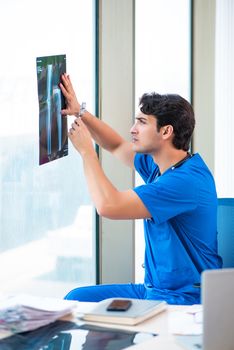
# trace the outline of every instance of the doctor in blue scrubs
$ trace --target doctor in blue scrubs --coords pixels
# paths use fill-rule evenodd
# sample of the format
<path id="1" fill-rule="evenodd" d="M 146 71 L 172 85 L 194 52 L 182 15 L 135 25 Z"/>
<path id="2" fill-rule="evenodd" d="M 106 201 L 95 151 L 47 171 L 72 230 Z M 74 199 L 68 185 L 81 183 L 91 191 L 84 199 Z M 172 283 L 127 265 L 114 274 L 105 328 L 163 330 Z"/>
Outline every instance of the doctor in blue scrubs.
<path id="1" fill-rule="evenodd" d="M 68 134 L 71 141 L 83 160 L 84 171 L 91 196 L 99 215 L 113 220 L 124 219 L 144 219 L 145 253 L 145 273 L 144 284 L 122 284 L 100 285 L 77 288 L 69 292 L 65 298 L 83 301 L 98 301 L 108 298 L 116 297 L 164 300 L 170 304 L 192 304 L 200 302 L 200 278 L 202 270 L 222 268 L 222 259 L 217 253 L 217 229 L 216 225 L 217 207 L 217 196 L 213 176 L 205 163 L 199 154 L 189 154 L 189 147 L 195 124 L 194 112 L 190 103 L 180 96 L 175 94 L 167 94 L 147 93 L 142 96 L 139 103 L 139 112 L 136 116 L 135 122 L 130 131 L 132 138 L 131 142 L 125 140 L 109 126 L 85 110 L 81 110 L 69 76 L 63 73 L 60 86 L 66 100 L 66 109 L 61 111 L 64 116 L 73 115 L 77 117 L 72 124 Z M 137 171 L 144 181 L 143 185 L 124 191 L 118 191 L 103 172 L 93 145 L 92 138 L 100 146 L 110 152 L 128 166 Z"/>

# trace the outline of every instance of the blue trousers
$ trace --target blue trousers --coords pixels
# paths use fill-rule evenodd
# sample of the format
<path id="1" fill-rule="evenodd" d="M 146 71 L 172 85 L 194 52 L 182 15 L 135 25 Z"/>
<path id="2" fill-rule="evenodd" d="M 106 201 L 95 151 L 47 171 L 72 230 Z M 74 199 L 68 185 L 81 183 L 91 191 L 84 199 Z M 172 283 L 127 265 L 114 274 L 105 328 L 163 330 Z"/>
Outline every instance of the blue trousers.
<path id="1" fill-rule="evenodd" d="M 146 294 L 146 290 L 144 284 L 134 284 L 131 283 L 127 284 L 121 284 L 99 285 L 81 287 L 74 289 L 68 293 L 65 297 L 65 299 L 72 300 L 84 301 L 89 302 L 98 302 L 105 299 L 110 298 L 122 298 L 145 299 L 147 298 Z"/>

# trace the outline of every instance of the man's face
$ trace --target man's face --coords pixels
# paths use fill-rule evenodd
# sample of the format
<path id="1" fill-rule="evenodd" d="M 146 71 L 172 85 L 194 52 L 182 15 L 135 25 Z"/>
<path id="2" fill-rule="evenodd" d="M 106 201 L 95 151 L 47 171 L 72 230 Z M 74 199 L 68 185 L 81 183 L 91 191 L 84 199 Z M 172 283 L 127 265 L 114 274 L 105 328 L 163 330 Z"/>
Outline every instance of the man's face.
<path id="1" fill-rule="evenodd" d="M 162 144 L 162 137 L 161 132 L 157 130 L 157 121 L 155 117 L 150 115 L 146 115 L 140 112 L 135 118 L 135 122 L 133 126 L 130 131 L 132 138 L 133 150 L 138 153 L 153 154 L 159 150 Z"/>

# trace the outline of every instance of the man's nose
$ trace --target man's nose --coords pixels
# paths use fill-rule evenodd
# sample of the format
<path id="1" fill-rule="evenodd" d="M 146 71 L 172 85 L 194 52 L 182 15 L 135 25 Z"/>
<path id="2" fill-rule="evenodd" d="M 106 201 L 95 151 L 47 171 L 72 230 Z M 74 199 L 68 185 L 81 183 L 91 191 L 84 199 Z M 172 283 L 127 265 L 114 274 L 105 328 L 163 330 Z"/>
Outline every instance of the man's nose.
<path id="1" fill-rule="evenodd" d="M 130 132 L 132 134 L 133 134 L 137 133 L 136 126 L 136 124 L 135 124 L 131 127 Z"/>

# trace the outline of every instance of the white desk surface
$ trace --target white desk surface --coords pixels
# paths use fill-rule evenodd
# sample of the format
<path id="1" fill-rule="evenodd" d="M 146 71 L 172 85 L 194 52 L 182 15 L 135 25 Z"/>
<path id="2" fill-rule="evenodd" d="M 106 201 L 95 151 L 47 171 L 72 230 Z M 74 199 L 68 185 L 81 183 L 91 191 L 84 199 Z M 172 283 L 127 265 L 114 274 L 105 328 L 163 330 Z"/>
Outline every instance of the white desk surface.
<path id="1" fill-rule="evenodd" d="M 180 350 L 185 349 L 177 344 L 175 335 L 169 333 L 169 317 L 170 313 L 180 310 L 181 311 L 188 310 L 189 306 L 176 306 L 168 305 L 167 310 L 135 326 L 125 326 L 103 323 L 98 323 L 98 326 L 112 327 L 120 329 L 125 329 L 137 331 L 141 331 L 157 333 L 159 335 L 155 337 L 140 344 L 134 346 L 134 350 Z M 80 302 L 78 308 L 78 312 L 82 313 L 91 307 L 93 307 L 94 303 L 90 303 Z M 127 349 L 132 349 L 132 346 Z M 90 324 L 91 322 L 84 322 Z M 97 324 L 97 323 L 91 323 L 93 324 Z"/>
<path id="2" fill-rule="evenodd" d="M 166 310 L 155 316 L 135 326 L 125 326 L 112 324 L 102 323 L 84 322 L 90 324 L 94 324 L 98 325 L 112 328 L 125 329 L 134 331 L 146 332 L 150 332 L 158 334 L 158 335 L 149 340 L 145 341 L 140 344 L 129 347 L 125 349 L 144 350 L 180 350 L 185 349 L 177 343 L 176 336 L 170 333 L 169 326 L 169 320 L 172 315 L 176 316 L 176 320 L 177 322 L 177 317 L 176 313 L 179 311 L 184 311 L 188 312 L 190 306 L 176 306 L 168 305 Z M 77 309 L 74 313 L 62 318 L 64 320 L 68 320 L 74 322 L 81 322 L 78 316 L 83 313 L 88 311 L 94 307 L 95 303 L 79 302 Z M 0 332 L 0 339 L 4 337 Z"/>

